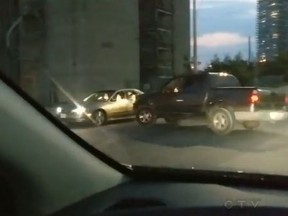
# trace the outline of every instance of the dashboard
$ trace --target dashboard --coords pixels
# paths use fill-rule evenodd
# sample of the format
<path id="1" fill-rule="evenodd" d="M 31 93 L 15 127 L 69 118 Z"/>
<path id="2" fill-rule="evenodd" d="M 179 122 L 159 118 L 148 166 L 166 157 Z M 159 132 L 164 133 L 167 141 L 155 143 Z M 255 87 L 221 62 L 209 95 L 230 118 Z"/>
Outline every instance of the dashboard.
<path id="1" fill-rule="evenodd" d="M 171 183 L 159 183 L 129 182 L 124 184 L 100 193 L 76 204 L 60 211 L 57 215 L 66 216 L 95 216 L 121 215 L 125 216 L 140 215 L 222 215 L 288 215 L 288 193 L 285 191 L 276 190 L 245 188 L 236 188 L 210 184 Z"/>

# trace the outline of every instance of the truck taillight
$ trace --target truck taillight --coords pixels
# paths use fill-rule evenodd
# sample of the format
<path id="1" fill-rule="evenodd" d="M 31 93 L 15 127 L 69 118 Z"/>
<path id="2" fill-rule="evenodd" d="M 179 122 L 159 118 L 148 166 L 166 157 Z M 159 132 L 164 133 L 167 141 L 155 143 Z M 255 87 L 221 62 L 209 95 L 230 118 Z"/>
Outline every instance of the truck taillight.
<path id="1" fill-rule="evenodd" d="M 250 98 L 252 104 L 253 102 L 253 104 L 257 102 L 259 102 L 259 100 L 258 91 L 256 90 L 255 89 L 252 93 L 252 94 Z"/>
<path id="2" fill-rule="evenodd" d="M 285 96 L 285 104 L 288 104 L 288 96 Z"/>

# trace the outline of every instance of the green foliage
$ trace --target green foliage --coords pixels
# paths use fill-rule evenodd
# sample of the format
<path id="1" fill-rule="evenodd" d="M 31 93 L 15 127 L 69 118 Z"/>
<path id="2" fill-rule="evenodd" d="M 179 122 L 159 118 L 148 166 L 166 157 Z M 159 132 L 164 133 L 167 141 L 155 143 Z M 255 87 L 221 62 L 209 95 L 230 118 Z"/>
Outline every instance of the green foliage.
<path id="1" fill-rule="evenodd" d="M 277 87 L 287 85 L 288 81 L 288 52 L 284 53 L 282 53 L 272 61 L 258 62 L 257 65 L 258 75 L 260 79 L 259 78 L 260 82 L 262 80 L 263 85 L 266 85 L 270 87 Z"/>
<path id="2" fill-rule="evenodd" d="M 258 63 L 257 68 L 258 66 L 259 71 L 259 75 L 265 76 L 266 75 L 282 75 L 286 77 L 287 80 L 288 76 L 288 53 L 283 53 L 276 57 L 274 61 L 269 61 Z"/>
<path id="3" fill-rule="evenodd" d="M 215 55 L 209 66 L 205 69 L 206 71 L 221 72 L 226 72 L 230 73 L 234 75 L 238 78 L 242 85 L 246 85 L 245 86 L 253 84 L 254 70 L 255 69 L 252 63 L 248 63 L 247 61 L 243 60 L 242 54 L 238 53 L 232 58 L 228 55 L 226 55 L 222 60 L 217 56 L 219 55 Z"/>

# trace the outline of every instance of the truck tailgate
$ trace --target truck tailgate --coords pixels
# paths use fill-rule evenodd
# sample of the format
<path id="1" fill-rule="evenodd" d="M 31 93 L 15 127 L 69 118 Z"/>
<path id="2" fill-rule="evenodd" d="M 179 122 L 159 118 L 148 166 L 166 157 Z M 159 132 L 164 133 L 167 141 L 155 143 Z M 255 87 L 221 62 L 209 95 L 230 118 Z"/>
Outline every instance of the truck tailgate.
<path id="1" fill-rule="evenodd" d="M 287 102 L 288 102 L 285 94 L 284 93 L 280 93 L 271 89 L 259 88 L 258 90 L 257 88 L 257 93 L 259 96 L 259 100 L 257 104 L 256 105 L 257 108 L 262 109 L 276 110 L 283 109 L 286 104 L 287 106 Z"/>

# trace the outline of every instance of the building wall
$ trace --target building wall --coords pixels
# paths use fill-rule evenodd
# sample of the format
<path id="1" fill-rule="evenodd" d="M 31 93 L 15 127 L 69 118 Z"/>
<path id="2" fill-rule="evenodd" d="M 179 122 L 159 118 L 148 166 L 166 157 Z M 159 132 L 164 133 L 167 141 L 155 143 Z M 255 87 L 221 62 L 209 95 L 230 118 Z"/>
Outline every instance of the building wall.
<path id="1" fill-rule="evenodd" d="M 29 0 L 21 0 L 23 6 L 28 3 L 37 9 L 36 18 L 26 19 L 21 25 L 21 43 L 20 47 L 21 59 L 21 73 L 22 87 L 43 105 L 50 105 L 57 97 L 61 100 L 67 100 L 66 93 L 77 99 L 82 98 L 94 91 L 105 89 L 114 89 L 128 87 L 138 88 L 144 83 L 140 83 L 140 29 L 139 16 L 140 12 L 139 1 L 133 0 L 122 1 L 118 0 L 63 0 L 59 1 Z M 169 71 L 168 76 L 184 73 L 185 58 L 190 60 L 190 13 L 189 0 L 173 0 L 173 13 L 171 25 L 164 21 L 172 30 L 172 41 L 173 55 L 171 60 L 173 65 L 173 72 Z M 50 78 L 56 81 L 62 88 L 56 88 Z"/>
<path id="2" fill-rule="evenodd" d="M 257 27 L 258 33 L 257 31 L 258 40 L 257 45 L 258 43 L 258 60 L 269 60 L 273 59 L 281 53 L 288 51 L 288 1 L 278 0 L 258 0 L 258 14 Z"/>
<path id="3" fill-rule="evenodd" d="M 19 45 L 19 29 L 15 28 L 11 33 L 9 39 L 10 46 L 8 48 L 6 42 L 6 37 L 7 33 L 13 24 L 19 16 L 18 5 L 18 0 L 0 0 L 0 70 L 4 73 L 11 79 L 17 83 L 19 83 L 19 55 L 18 51 Z"/>
<path id="4" fill-rule="evenodd" d="M 60 1 L 47 1 L 47 28 L 46 51 L 45 55 L 47 72 L 48 71 L 62 87 L 74 97 L 81 98 L 94 91 L 102 89 L 113 89 L 127 87 L 139 87 L 139 49 L 138 26 L 138 6 L 137 1 L 131 0 L 120 1 L 118 0 L 93 0 L 89 1 L 69 0 L 62 0 Z"/>
<path id="5" fill-rule="evenodd" d="M 19 56 L 20 66 L 19 85 L 31 96 L 36 99 L 42 104 L 49 102 L 47 98 L 43 95 L 44 84 L 46 90 L 45 92 L 48 96 L 49 92 L 46 86 L 48 82 L 44 75 L 45 70 L 44 61 L 44 48 L 46 36 L 45 19 L 44 0 L 19 0 L 19 16 L 23 18 L 18 28 L 20 33 L 19 42 Z"/>
<path id="6" fill-rule="evenodd" d="M 177 74 L 181 74 L 185 72 L 185 64 L 187 64 L 187 59 L 190 60 L 191 52 L 190 39 L 191 41 L 190 28 L 190 1 L 188 0 L 174 0 L 174 73 Z"/>
<path id="7" fill-rule="evenodd" d="M 167 82 L 167 80 L 176 75 L 185 73 L 187 69 L 187 59 L 190 59 L 190 0 L 139 0 L 139 9 L 140 15 L 139 19 L 140 27 L 140 63 L 141 83 L 144 89 L 148 91 L 150 90 L 154 91 L 161 87 L 163 83 Z"/>

